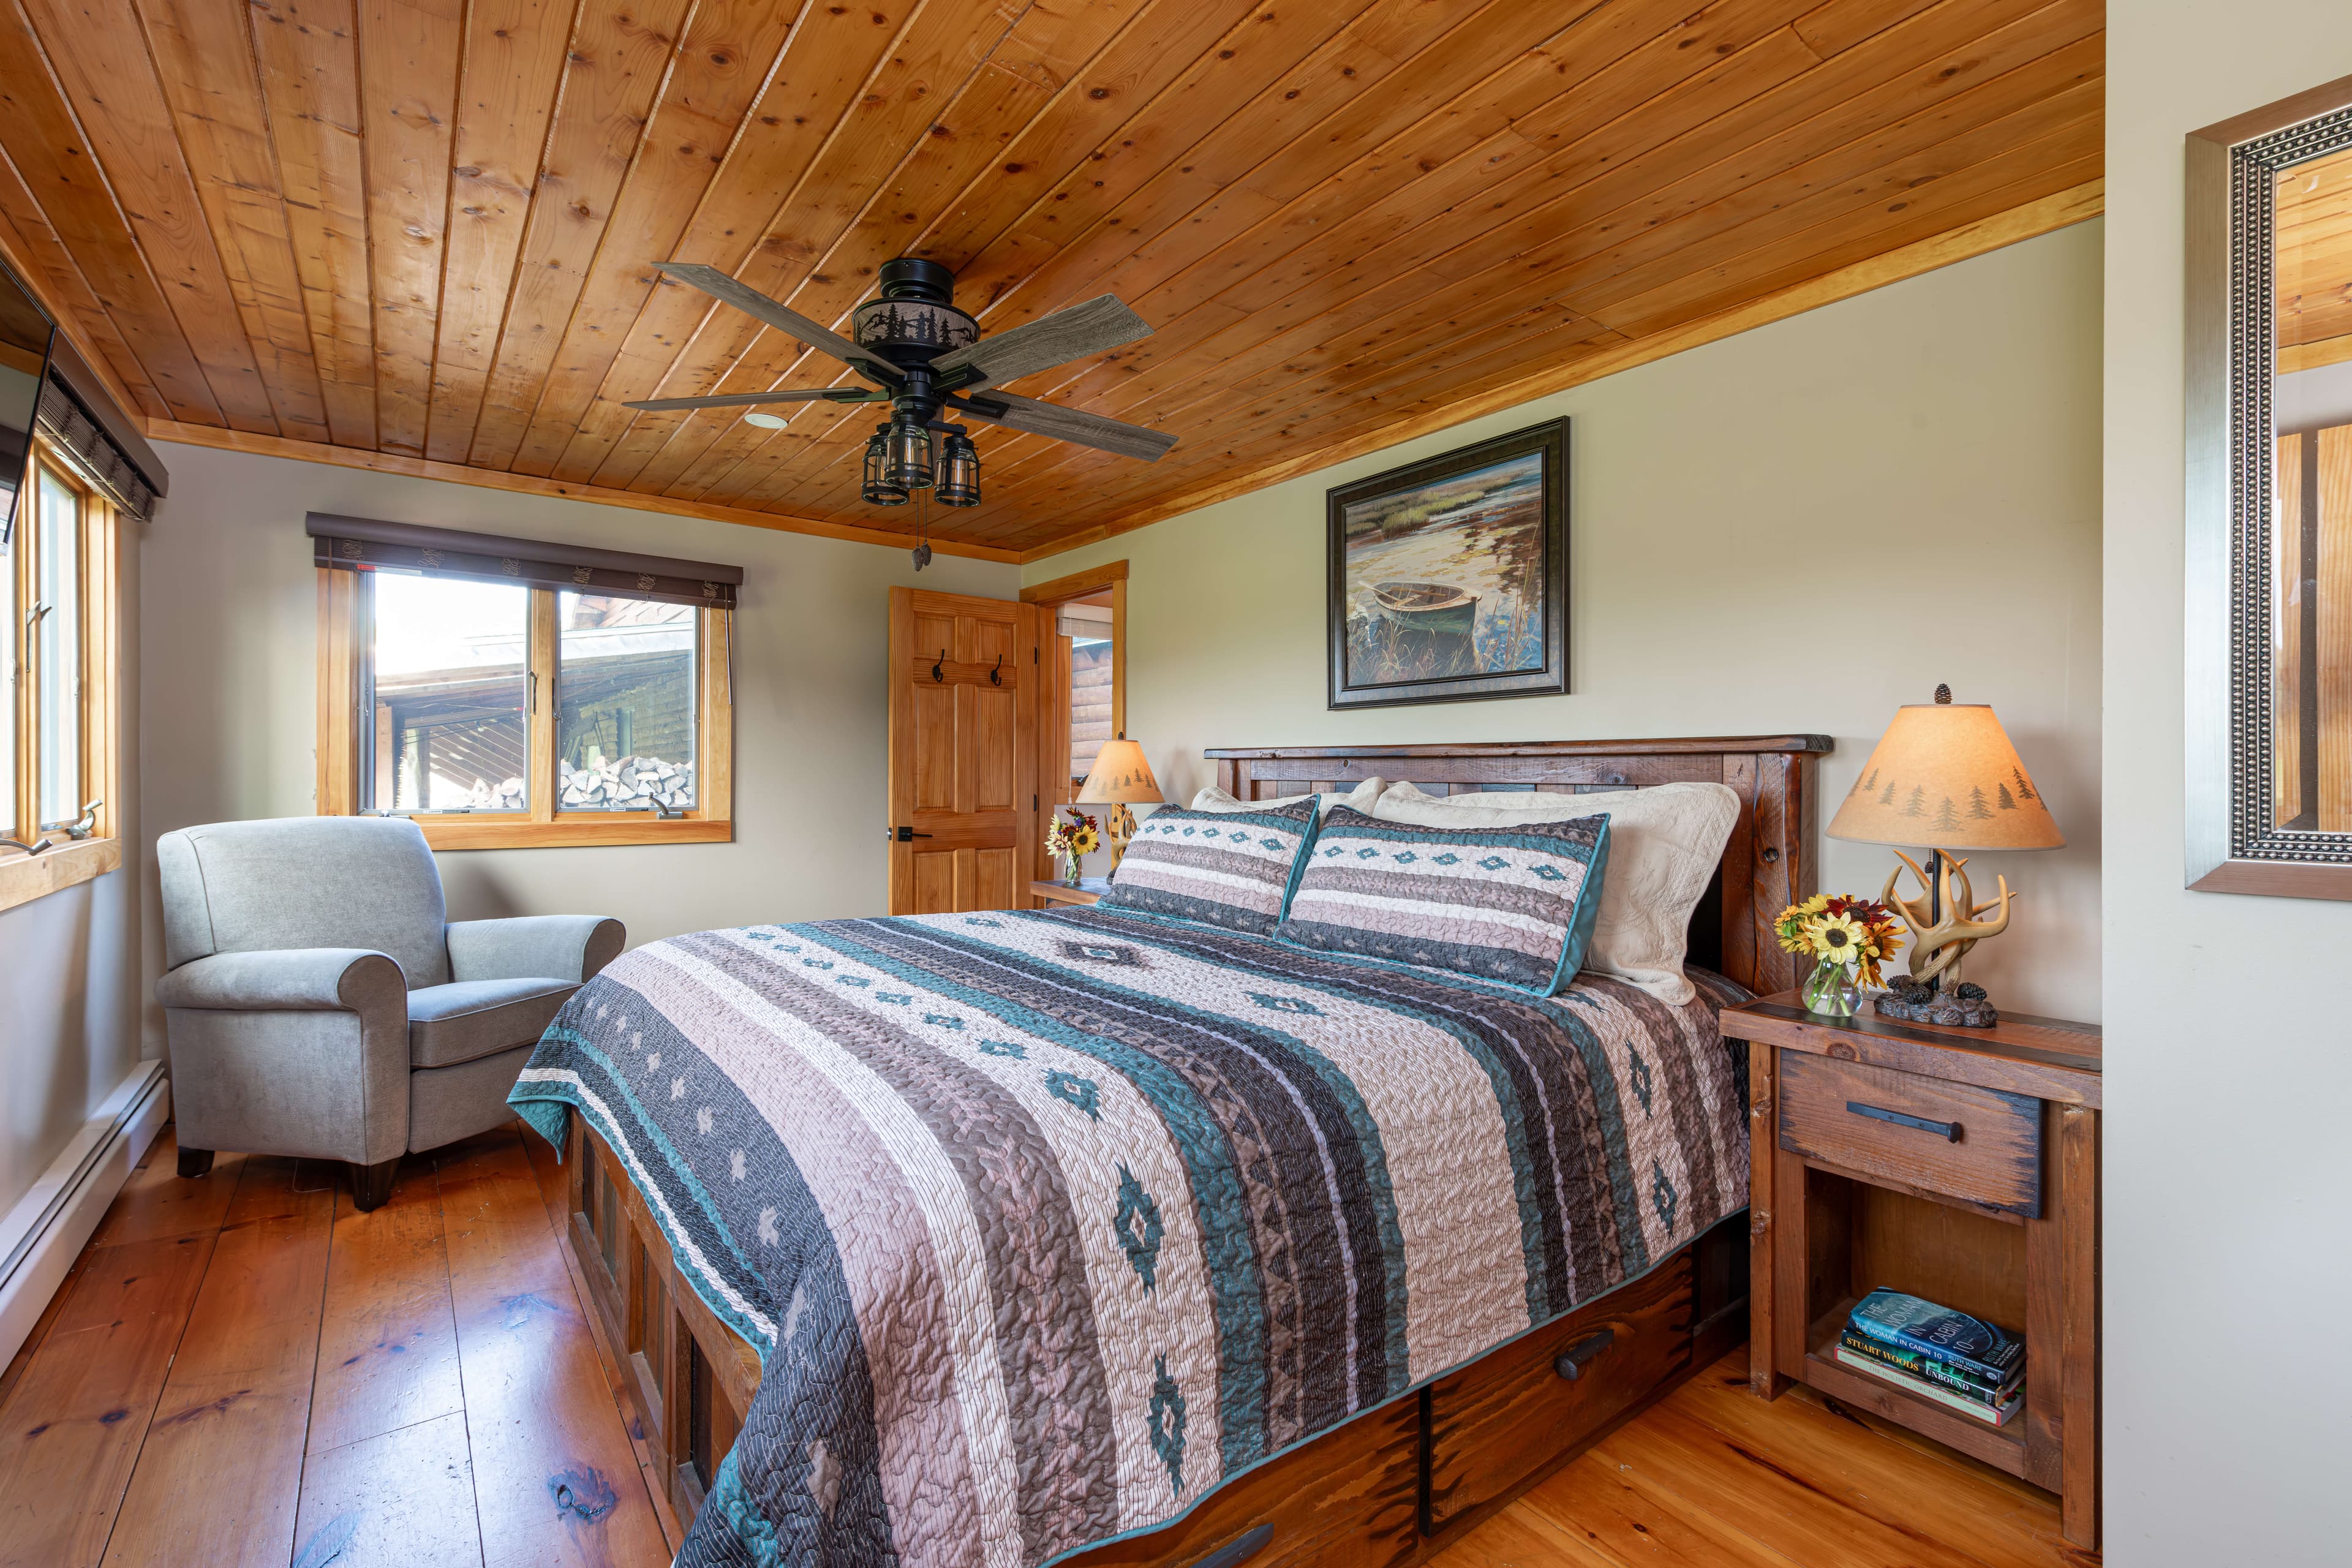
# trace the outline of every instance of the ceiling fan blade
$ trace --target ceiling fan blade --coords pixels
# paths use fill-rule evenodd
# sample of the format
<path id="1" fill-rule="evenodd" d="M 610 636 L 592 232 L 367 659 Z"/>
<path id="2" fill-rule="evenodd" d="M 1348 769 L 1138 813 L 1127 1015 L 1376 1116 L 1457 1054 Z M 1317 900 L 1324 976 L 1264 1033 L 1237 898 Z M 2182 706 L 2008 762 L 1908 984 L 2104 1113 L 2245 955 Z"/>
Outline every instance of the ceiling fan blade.
<path id="1" fill-rule="evenodd" d="M 746 406 L 767 403 L 820 401 L 841 403 L 877 402 L 887 400 L 887 394 L 856 387 L 835 387 L 828 388 L 783 390 L 625 402 L 624 407 L 645 411 L 672 411 Z"/>
<path id="2" fill-rule="evenodd" d="M 749 314 L 781 331 L 835 357 L 887 384 L 895 385 L 901 379 L 896 368 L 849 340 L 709 265 L 656 261 L 656 268 Z"/>
<path id="3" fill-rule="evenodd" d="M 1153 329 L 1115 296 L 1106 294 L 947 353 L 932 362 L 933 374 L 942 376 L 966 367 L 980 374 L 964 384 L 971 387 L 999 384 L 1150 336 Z"/>
<path id="4" fill-rule="evenodd" d="M 947 405 L 961 413 L 988 423 L 1155 463 L 1176 444 L 1179 437 L 1114 419 L 1008 394 L 992 392 L 971 396 L 950 396 Z"/>

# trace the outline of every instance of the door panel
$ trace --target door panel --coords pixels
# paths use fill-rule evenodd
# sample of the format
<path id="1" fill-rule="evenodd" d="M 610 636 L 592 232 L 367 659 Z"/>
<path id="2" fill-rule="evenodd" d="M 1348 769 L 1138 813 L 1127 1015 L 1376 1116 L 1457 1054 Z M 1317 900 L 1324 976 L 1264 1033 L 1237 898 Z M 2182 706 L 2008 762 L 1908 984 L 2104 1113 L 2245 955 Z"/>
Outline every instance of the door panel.
<path id="1" fill-rule="evenodd" d="M 1040 705 L 1046 685 L 1039 661 L 1040 612 L 1016 602 L 892 589 L 890 604 L 890 912 L 924 913 L 1015 908 L 1036 855 Z"/>

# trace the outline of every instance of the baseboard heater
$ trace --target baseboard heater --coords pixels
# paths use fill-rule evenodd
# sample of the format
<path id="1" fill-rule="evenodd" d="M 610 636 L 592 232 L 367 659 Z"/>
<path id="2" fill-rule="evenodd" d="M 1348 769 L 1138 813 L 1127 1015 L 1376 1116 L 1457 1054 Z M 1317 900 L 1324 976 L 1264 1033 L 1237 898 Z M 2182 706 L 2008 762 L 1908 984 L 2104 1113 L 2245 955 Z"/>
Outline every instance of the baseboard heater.
<path id="1" fill-rule="evenodd" d="M 144 1060 L 119 1085 L 24 1197 L 0 1221 L 0 1367 L 15 1357 L 112 1200 L 168 1118 L 170 1107 L 168 1075 L 162 1060 Z"/>

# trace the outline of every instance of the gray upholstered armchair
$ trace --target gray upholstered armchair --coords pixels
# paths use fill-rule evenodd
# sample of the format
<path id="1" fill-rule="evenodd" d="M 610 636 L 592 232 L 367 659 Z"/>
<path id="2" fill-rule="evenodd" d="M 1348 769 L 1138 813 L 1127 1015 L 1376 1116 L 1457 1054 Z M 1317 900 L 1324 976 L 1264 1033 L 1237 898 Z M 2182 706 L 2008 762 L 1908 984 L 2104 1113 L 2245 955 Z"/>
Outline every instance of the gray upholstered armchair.
<path id="1" fill-rule="evenodd" d="M 611 918 L 548 916 L 447 923 L 437 866 L 419 827 L 403 817 L 310 817 L 213 825 L 164 834 L 158 842 L 167 967 L 155 990 L 167 1016 L 182 1175 L 203 1175 L 218 1150 L 341 1160 L 351 1164 L 356 1207 L 369 1211 L 386 1200 L 399 1157 L 486 1131 L 512 1116 L 505 1101 L 532 1046 L 566 999 L 622 950 L 625 928 Z"/>

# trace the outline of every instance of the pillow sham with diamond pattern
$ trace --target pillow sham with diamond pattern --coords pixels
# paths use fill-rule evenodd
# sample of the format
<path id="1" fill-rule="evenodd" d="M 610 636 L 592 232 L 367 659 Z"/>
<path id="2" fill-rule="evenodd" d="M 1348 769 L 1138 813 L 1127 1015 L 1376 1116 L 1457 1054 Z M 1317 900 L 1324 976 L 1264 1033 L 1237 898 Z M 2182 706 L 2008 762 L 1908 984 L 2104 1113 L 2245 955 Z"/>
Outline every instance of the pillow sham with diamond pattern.
<path id="1" fill-rule="evenodd" d="M 1278 924 L 1306 846 L 1315 834 L 1316 799 L 1310 795 L 1290 805 L 1262 811 L 1213 812 L 1163 806 L 1139 825 L 1101 905 L 1201 921 L 1254 935 L 1270 935 Z"/>
<path id="2" fill-rule="evenodd" d="M 1380 820 L 1345 807 L 1334 807 L 1323 819 L 1276 938 L 1305 947 L 1454 971 L 1548 997 L 1578 971 L 1590 939 L 1603 882 L 1610 837 L 1607 816 L 1507 826 L 1429 827 Z"/>

